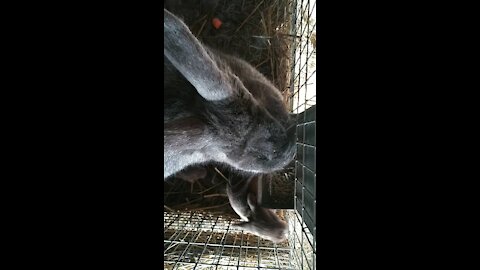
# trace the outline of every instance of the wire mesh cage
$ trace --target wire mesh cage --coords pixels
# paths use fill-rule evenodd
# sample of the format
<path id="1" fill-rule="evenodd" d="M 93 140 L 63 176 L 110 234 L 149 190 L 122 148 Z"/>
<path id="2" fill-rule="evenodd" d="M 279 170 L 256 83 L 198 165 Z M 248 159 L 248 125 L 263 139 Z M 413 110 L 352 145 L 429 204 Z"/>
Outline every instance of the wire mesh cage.
<path id="1" fill-rule="evenodd" d="M 298 1 L 293 7 L 291 30 L 293 35 L 297 36 L 292 47 L 292 69 L 290 82 L 291 104 L 293 112 L 297 114 L 297 151 L 295 165 L 295 182 L 294 209 L 291 213 L 292 217 L 289 220 L 291 227 L 289 243 L 291 247 L 292 264 L 298 269 L 316 269 L 316 150 L 316 30 L 316 23 L 315 19 L 316 7 L 316 1 Z"/>
<path id="2" fill-rule="evenodd" d="M 296 269 L 291 268 L 289 258 L 290 250 L 288 243 L 276 244 L 250 234 L 245 234 L 231 226 L 234 220 L 218 216 L 194 212 L 172 213 L 164 213 L 164 269 Z"/>
<path id="3" fill-rule="evenodd" d="M 218 179 L 226 178 L 216 167 L 207 173 L 208 180 L 212 176 L 212 187 L 206 187 L 208 181 L 199 184 L 205 186 L 205 190 L 198 192 L 204 198 L 215 198 L 215 203 L 227 207 L 229 211 L 219 211 L 217 205 L 209 205 L 194 209 L 185 209 L 165 207 L 164 218 L 164 269 L 316 269 L 316 97 L 315 75 L 316 71 L 316 1 L 296 0 L 226 1 L 204 1 L 209 3 L 214 2 L 216 9 L 223 11 L 215 15 L 207 8 L 210 15 L 203 14 L 199 10 L 185 9 L 183 18 L 198 38 L 207 44 L 244 58 L 274 83 L 282 92 L 287 105 L 296 116 L 297 130 L 297 152 L 294 164 L 284 172 L 278 173 L 283 177 L 281 181 L 271 178 L 273 182 L 280 182 L 291 185 L 292 204 L 284 201 L 283 205 L 273 200 L 274 208 L 284 208 L 278 213 L 288 224 L 289 232 L 288 241 L 276 244 L 240 230 L 232 225 L 236 220 L 235 215 L 221 190 L 206 196 L 206 191 L 218 186 Z M 224 30 L 220 33 L 203 21 L 209 16 L 216 16 L 224 21 Z M 176 198 L 184 196 L 172 187 Z M 176 1 L 176 4 L 190 1 Z M 214 208 L 218 211 L 205 211 Z M 192 191 L 195 184 L 191 184 Z M 201 199 L 196 197 L 192 201 Z"/>

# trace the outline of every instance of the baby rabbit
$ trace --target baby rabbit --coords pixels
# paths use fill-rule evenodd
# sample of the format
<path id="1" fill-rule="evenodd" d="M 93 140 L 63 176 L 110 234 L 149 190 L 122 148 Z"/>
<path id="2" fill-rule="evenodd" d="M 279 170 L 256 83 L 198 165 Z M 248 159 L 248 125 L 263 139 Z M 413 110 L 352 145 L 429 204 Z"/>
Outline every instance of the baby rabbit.
<path id="1" fill-rule="evenodd" d="M 263 208 L 258 205 L 257 198 L 259 194 L 258 187 L 258 180 L 263 176 L 255 176 L 239 181 L 233 185 L 227 185 L 227 194 L 231 205 L 235 212 L 240 216 L 243 221 L 234 225 L 236 227 L 265 239 L 269 240 L 275 243 L 280 243 L 287 239 L 288 233 L 288 227 L 287 223 L 283 221 L 270 209 Z"/>
<path id="2" fill-rule="evenodd" d="M 209 162 L 226 164 L 239 171 L 255 173 L 266 173 L 281 169 L 293 159 L 295 152 L 295 126 L 284 104 L 279 90 L 261 74 L 245 61 L 202 45 L 183 22 L 164 8 L 164 179 L 191 165 L 204 164 Z"/>

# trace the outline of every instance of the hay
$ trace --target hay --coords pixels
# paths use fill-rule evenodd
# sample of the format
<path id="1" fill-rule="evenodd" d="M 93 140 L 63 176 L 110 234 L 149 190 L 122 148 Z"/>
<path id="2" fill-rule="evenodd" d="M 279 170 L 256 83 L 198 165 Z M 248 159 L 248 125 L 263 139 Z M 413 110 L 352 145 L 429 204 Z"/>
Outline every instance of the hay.
<path id="1" fill-rule="evenodd" d="M 234 219 L 238 218 L 236 214 L 230 205 L 226 193 L 226 186 L 228 179 L 219 169 L 214 166 L 207 166 L 207 175 L 204 179 L 200 179 L 192 183 L 187 182 L 179 178 L 174 177 L 165 182 L 164 183 L 164 207 L 165 211 L 174 212 L 195 211 L 201 213 L 215 214 L 227 216 Z"/>
<path id="2" fill-rule="evenodd" d="M 221 216 L 228 219 L 234 220 L 238 220 L 239 216 L 235 212 L 230 205 L 226 192 L 226 186 L 230 181 L 234 179 L 238 180 L 238 175 L 234 172 L 228 169 L 211 165 L 205 167 L 207 171 L 207 176 L 192 183 L 190 183 L 182 179 L 173 177 L 164 182 L 164 210 L 167 212 L 188 212 L 193 211 L 204 214 Z M 293 176 L 293 168 L 289 167 L 281 171 L 270 174 L 273 184 L 292 182 Z M 280 192 L 281 190 L 277 188 L 274 192 Z M 284 221 L 285 219 L 282 214 L 281 217 Z"/>
<path id="3" fill-rule="evenodd" d="M 281 92 L 288 90 L 289 78 L 290 45 L 293 37 L 289 34 L 290 26 L 290 5 L 288 0 L 264 0 L 260 1 L 248 0 L 238 1 L 224 0 L 222 1 L 167 1 L 165 7 L 183 19 L 197 38 L 207 45 L 233 55 L 240 57 L 251 64 L 274 83 Z M 212 18 L 219 18 L 222 22 L 221 28 L 217 29 L 212 24 Z"/>
<path id="4" fill-rule="evenodd" d="M 206 0 L 202 1 L 188 0 L 173 0 L 164 2 L 164 7 L 183 19 L 197 38 L 207 45 L 232 55 L 242 58 L 258 69 L 265 76 L 281 91 L 286 103 L 289 96 L 290 69 L 289 71 L 291 53 L 290 48 L 293 38 L 290 34 L 290 24 L 291 4 L 289 0 L 235 0 Z M 191 184 L 179 179 L 173 179 L 164 183 L 164 209 L 171 212 L 180 211 L 192 211 L 207 212 L 237 219 L 238 217 L 230 205 L 226 196 L 221 196 L 217 194 L 226 194 L 226 185 L 229 181 L 229 171 L 212 165 L 207 167 L 208 174 L 206 178 Z M 223 22 L 218 30 L 212 24 L 212 18 L 218 18 Z M 275 177 L 286 177 L 282 171 Z"/>

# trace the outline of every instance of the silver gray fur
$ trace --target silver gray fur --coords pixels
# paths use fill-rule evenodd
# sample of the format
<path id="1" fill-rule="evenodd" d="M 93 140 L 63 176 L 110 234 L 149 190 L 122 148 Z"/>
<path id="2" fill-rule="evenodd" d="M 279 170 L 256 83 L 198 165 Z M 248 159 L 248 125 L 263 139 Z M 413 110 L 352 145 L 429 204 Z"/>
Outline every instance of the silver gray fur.
<path id="1" fill-rule="evenodd" d="M 267 173 L 281 169 L 293 159 L 295 152 L 295 127 L 284 104 L 279 90 L 260 73 L 247 62 L 204 46 L 195 38 L 184 23 L 173 14 L 164 9 L 164 179 L 191 165 L 215 162 L 226 164 L 240 171 L 254 173 Z"/>
<path id="2" fill-rule="evenodd" d="M 257 201 L 257 197 L 259 193 L 257 181 L 263 177 L 260 175 L 249 177 L 250 178 L 245 178 L 231 185 L 227 185 L 227 193 L 230 204 L 234 210 L 241 218 L 242 222 L 235 224 L 236 227 L 265 239 L 278 243 L 287 239 L 288 233 L 288 227 L 287 223 L 283 221 L 275 214 L 273 210 L 260 207 Z"/>

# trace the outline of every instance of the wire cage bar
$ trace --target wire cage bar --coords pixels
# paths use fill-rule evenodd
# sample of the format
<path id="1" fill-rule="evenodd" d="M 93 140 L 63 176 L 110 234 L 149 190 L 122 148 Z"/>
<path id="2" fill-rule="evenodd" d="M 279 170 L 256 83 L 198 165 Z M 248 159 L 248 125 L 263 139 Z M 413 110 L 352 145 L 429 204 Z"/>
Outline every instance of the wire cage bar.
<path id="1" fill-rule="evenodd" d="M 296 38 L 292 47 L 292 56 L 293 62 L 291 66 L 290 90 L 291 96 L 290 102 L 292 110 L 297 116 L 297 151 L 295 165 L 295 190 L 294 209 L 289 220 L 291 230 L 289 242 L 291 247 L 292 266 L 297 269 L 316 269 L 316 76 L 316 23 L 315 19 L 316 7 L 316 1 L 295 1 L 293 7 L 291 31 Z"/>
<path id="2" fill-rule="evenodd" d="M 297 152 L 291 178 L 294 187 L 293 198 L 293 209 L 285 210 L 284 218 L 290 227 L 288 241 L 277 244 L 242 231 L 232 226 L 236 220 L 226 216 L 217 215 L 203 211 L 164 212 L 164 269 L 316 269 L 316 123 L 316 10 L 316 0 L 262 0 L 255 4 L 255 13 L 262 4 L 268 2 L 281 10 L 279 3 L 286 3 L 283 13 L 288 15 L 288 23 L 290 27 L 284 35 L 289 44 L 285 63 L 288 63 L 284 78 L 285 84 L 279 76 L 271 78 L 283 93 L 291 112 L 296 113 L 297 133 Z M 257 67 L 272 66 L 270 61 L 258 60 Z M 219 3 L 219 7 L 224 8 L 231 2 L 226 0 Z M 203 24 L 199 24 L 201 33 L 207 31 Z M 245 1 L 235 1 L 235 5 L 243 6 Z M 266 42 L 274 41 L 271 37 L 260 39 Z M 246 22 L 243 27 L 250 27 Z M 226 37 L 218 36 L 215 40 Z M 210 37 L 205 36 L 205 41 Z"/>
<path id="3" fill-rule="evenodd" d="M 233 220 L 213 215 L 194 212 L 185 212 L 181 213 L 164 213 L 164 269 L 296 269 L 291 267 L 289 259 L 290 249 L 288 243 L 275 244 L 251 234 L 245 234 L 232 226 Z"/>

